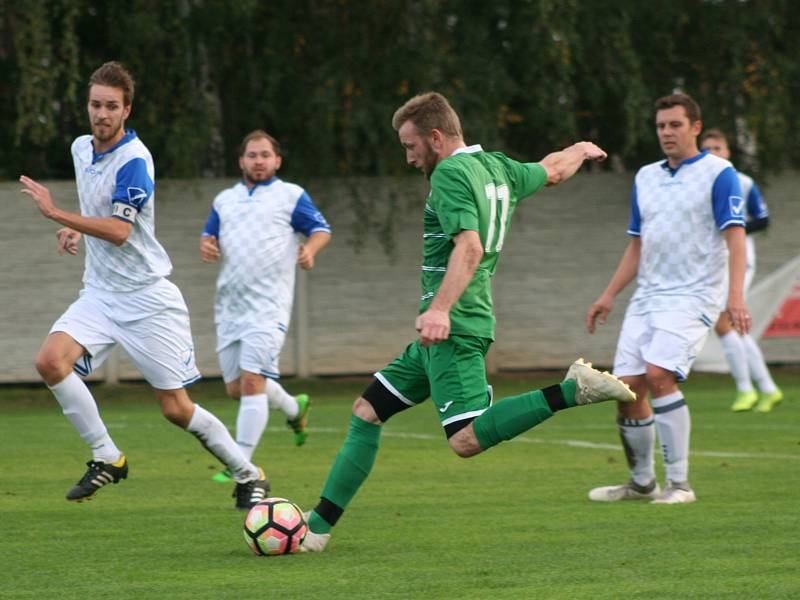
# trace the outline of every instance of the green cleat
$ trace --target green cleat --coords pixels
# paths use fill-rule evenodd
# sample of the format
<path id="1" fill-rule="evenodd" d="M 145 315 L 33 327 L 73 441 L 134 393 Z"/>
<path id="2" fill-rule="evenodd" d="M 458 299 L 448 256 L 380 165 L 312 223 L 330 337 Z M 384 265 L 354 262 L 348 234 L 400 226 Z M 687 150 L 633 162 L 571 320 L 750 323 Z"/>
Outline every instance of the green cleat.
<path id="1" fill-rule="evenodd" d="M 758 400 L 758 396 L 756 392 L 751 390 L 747 392 L 738 392 L 735 402 L 731 407 L 731 410 L 735 412 L 742 412 L 751 410 L 754 407 Z"/>
<path id="2" fill-rule="evenodd" d="M 773 407 L 777 406 L 783 400 L 783 394 L 780 389 L 776 389 L 776 391 L 770 394 L 762 393 L 760 400 L 755 408 L 756 412 L 766 413 L 771 411 Z"/>
<path id="3" fill-rule="evenodd" d="M 228 483 L 234 480 L 231 471 L 227 468 L 212 476 L 211 480 L 215 482 L 222 483 Z"/>
<path id="4" fill-rule="evenodd" d="M 293 430 L 294 434 L 294 441 L 296 446 L 303 446 L 308 435 L 307 427 L 308 417 L 311 402 L 308 394 L 300 394 L 294 397 L 298 405 L 298 415 L 293 419 L 287 419 L 287 426 Z"/>

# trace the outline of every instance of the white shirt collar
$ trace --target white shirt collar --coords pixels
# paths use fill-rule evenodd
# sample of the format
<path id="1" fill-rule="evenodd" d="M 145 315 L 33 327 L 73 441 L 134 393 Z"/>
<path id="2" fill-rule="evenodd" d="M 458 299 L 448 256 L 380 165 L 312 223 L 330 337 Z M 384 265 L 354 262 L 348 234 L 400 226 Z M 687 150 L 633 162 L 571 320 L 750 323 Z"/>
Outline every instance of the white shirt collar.
<path id="1" fill-rule="evenodd" d="M 451 155 L 452 156 L 462 153 L 472 153 L 484 151 L 479 143 L 474 145 L 461 147 L 455 150 Z"/>

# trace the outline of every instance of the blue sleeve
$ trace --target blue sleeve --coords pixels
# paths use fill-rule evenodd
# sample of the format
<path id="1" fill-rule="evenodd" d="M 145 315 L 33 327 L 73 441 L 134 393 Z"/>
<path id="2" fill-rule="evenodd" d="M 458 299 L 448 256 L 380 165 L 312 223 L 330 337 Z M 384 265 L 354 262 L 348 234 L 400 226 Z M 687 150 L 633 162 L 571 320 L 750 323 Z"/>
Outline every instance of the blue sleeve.
<path id="1" fill-rule="evenodd" d="M 291 224 L 294 230 L 308 236 L 318 231 L 322 231 L 330 233 L 331 229 L 324 217 L 305 191 L 298 200 L 291 217 Z"/>
<path id="2" fill-rule="evenodd" d="M 219 239 L 219 230 L 220 222 L 219 215 L 216 210 L 212 207 L 204 229 L 202 235 L 215 237 Z"/>
<path id="3" fill-rule="evenodd" d="M 712 203 L 716 223 L 719 229 L 723 230 L 731 226 L 745 226 L 745 204 L 739 179 L 733 167 L 727 167 L 717 176 L 712 189 Z"/>
<path id="4" fill-rule="evenodd" d="M 641 233 L 641 221 L 637 198 L 636 183 L 634 182 L 631 197 L 631 212 L 629 226 L 627 231 L 628 235 L 640 237 Z"/>
<path id="5" fill-rule="evenodd" d="M 762 219 L 769 216 L 766 204 L 757 185 L 753 183 L 747 198 L 746 207 L 747 205 L 747 214 L 754 219 Z"/>
<path id="6" fill-rule="evenodd" d="M 111 200 L 113 204 L 119 202 L 133 207 L 139 212 L 152 195 L 154 190 L 154 184 L 147 172 L 147 166 L 144 158 L 134 158 L 121 167 L 117 172 L 116 179 L 116 185 Z"/>

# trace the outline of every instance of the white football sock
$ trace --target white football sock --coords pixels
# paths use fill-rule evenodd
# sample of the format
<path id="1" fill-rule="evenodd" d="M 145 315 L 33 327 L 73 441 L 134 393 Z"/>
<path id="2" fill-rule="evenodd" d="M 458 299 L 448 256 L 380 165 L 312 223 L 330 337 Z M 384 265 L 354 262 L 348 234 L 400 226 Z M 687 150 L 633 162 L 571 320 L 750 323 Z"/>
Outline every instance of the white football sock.
<path id="1" fill-rule="evenodd" d="M 186 430 L 196 436 L 207 450 L 229 468 L 237 482 L 249 481 L 259 476 L 258 468 L 247 459 L 231 436 L 227 429 L 219 419 L 199 405 L 195 404 L 195 409 Z"/>
<path id="2" fill-rule="evenodd" d="M 652 400 L 656 428 L 660 444 L 663 452 L 666 478 L 675 482 L 683 482 L 688 480 L 688 465 L 691 422 L 689 411 L 681 391 L 676 392 Z"/>
<path id="3" fill-rule="evenodd" d="M 106 427 L 101 419 L 97 405 L 90 391 L 83 381 L 73 372 L 60 382 L 53 386 L 48 386 L 62 408 L 63 413 L 69 420 L 86 443 L 91 447 L 94 460 L 113 463 L 120 459 L 121 453 L 109 436 Z"/>
<path id="4" fill-rule="evenodd" d="M 760 391 L 769 394 L 771 394 L 777 391 L 777 387 L 769 372 L 762 353 L 758 345 L 755 340 L 751 335 L 747 334 L 742 339 L 745 350 L 750 373 Z"/>
<path id="5" fill-rule="evenodd" d="M 255 450 L 268 423 L 267 394 L 257 394 L 241 396 L 236 426 L 236 442 L 247 459 L 251 459 Z"/>
<path id="6" fill-rule="evenodd" d="M 647 486 L 655 479 L 654 462 L 654 451 L 655 433 L 654 420 L 652 416 L 645 419 L 632 419 L 618 418 L 618 422 L 621 439 L 632 478 L 635 483 L 641 486 Z"/>
<path id="7" fill-rule="evenodd" d="M 738 392 L 749 392 L 753 390 L 750 378 L 751 373 L 748 364 L 748 358 L 744 342 L 742 338 L 734 329 L 724 335 L 719 337 L 731 374 L 735 381 Z"/>
<path id="8" fill-rule="evenodd" d="M 281 410 L 289 420 L 293 419 L 298 415 L 299 408 L 294 397 L 287 393 L 283 387 L 276 381 L 267 377 L 266 386 L 266 391 L 270 408 L 275 408 Z"/>

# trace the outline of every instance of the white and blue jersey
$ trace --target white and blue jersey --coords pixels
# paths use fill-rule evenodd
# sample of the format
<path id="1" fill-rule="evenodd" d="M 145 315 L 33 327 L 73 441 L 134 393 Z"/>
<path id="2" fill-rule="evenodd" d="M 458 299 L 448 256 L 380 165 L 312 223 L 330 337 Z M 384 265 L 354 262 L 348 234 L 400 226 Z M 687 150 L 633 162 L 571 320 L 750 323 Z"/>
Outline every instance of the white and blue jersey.
<path id="1" fill-rule="evenodd" d="M 730 226 L 745 226 L 745 204 L 739 179 L 731 163 L 724 159 L 703 152 L 684 161 L 675 169 L 670 168 L 666 160 L 644 166 L 637 173 L 633 187 L 628 235 L 641 237 L 641 254 L 637 277 L 637 288 L 629 304 L 628 313 L 634 315 L 662 311 L 704 311 L 711 322 L 722 306 L 727 272 L 728 250 L 721 232 Z"/>
<path id="2" fill-rule="evenodd" d="M 218 194 L 214 200 L 203 234 L 217 238 L 221 253 L 221 267 L 217 282 L 215 306 L 215 323 L 258 324 L 266 328 L 276 327 L 285 332 L 288 327 L 292 305 L 300 234 L 307 236 L 319 231 L 331 233 L 330 227 L 307 193 L 299 186 L 274 178 L 249 188 L 242 181 Z"/>
<path id="3" fill-rule="evenodd" d="M 746 214 L 746 220 L 748 223 L 753 220 L 764 219 L 769 217 L 768 209 L 759 189 L 751 177 L 743 173 L 737 172 L 745 200 Z M 746 259 L 745 292 L 749 289 L 755 274 L 756 264 L 756 253 L 753 237 L 749 231 L 746 240 Z"/>
<path id="4" fill-rule="evenodd" d="M 115 217 L 134 224 L 126 243 L 119 246 L 92 236 L 84 236 L 86 253 L 83 281 L 86 286 L 113 292 L 125 292 L 141 289 L 158 281 L 169 274 L 172 268 L 168 255 L 155 237 L 154 214 L 154 167 L 151 154 L 133 130 L 126 130 L 124 137 L 110 149 L 101 153 L 95 153 L 91 134 L 78 137 L 73 143 L 71 149 L 74 163 L 81 215 L 89 217 Z"/>
<path id="5" fill-rule="evenodd" d="M 759 188 L 751 177 L 741 172 L 737 172 L 742 190 L 742 195 L 745 199 L 746 217 L 747 221 L 754 219 L 762 219 L 769 216 L 767 207 Z"/>

